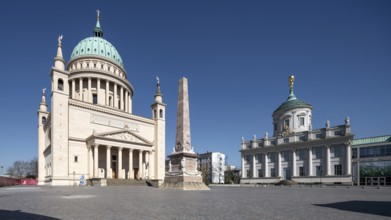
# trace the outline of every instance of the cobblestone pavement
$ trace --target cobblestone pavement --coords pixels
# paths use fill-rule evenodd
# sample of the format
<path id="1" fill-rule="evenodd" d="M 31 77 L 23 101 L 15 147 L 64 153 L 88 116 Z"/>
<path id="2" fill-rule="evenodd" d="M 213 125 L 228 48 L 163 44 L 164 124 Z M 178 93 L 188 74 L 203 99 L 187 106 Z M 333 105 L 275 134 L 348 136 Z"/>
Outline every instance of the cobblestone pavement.
<path id="1" fill-rule="evenodd" d="M 391 188 L 383 188 L 379 189 L 373 188 L 349 187 L 328 187 L 324 188 L 318 187 L 239 187 L 217 186 L 211 187 L 211 191 L 187 191 L 165 190 L 149 187 L 134 186 L 129 187 L 24 187 L 6 187 L 0 188 L 0 219 L 269 219 L 314 219 L 318 220 L 329 219 L 391 219 Z"/>

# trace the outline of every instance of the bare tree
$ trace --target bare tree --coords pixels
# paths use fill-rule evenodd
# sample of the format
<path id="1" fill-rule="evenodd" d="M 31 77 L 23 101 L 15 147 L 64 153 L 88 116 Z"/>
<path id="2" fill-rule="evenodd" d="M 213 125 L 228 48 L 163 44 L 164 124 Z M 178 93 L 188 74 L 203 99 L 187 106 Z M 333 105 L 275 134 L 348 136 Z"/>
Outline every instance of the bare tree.
<path id="1" fill-rule="evenodd" d="M 36 178 L 38 173 L 38 161 L 36 157 L 34 157 L 34 158 L 28 161 L 15 161 L 12 166 L 10 166 L 7 170 L 7 174 L 13 177 L 21 178 L 24 177 L 32 178 Z"/>

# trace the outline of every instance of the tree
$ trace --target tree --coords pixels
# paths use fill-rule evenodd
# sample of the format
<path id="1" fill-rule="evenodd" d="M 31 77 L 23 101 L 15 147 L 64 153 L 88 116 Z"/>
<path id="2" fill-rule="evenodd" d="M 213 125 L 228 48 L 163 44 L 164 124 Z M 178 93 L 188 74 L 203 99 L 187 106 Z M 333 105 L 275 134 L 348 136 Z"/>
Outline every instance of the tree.
<path id="1" fill-rule="evenodd" d="M 36 178 L 38 173 L 38 161 L 36 157 L 34 157 L 34 158 L 28 161 L 15 161 L 12 166 L 10 166 L 7 170 L 7 174 L 13 177 L 20 178 L 25 177 L 32 178 Z"/>

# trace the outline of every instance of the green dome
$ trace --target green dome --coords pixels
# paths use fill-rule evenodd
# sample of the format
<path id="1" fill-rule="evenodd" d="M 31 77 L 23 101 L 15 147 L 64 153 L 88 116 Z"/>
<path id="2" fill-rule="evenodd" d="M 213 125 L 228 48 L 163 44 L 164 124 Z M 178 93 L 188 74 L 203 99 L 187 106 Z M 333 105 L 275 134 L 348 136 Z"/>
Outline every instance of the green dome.
<path id="1" fill-rule="evenodd" d="M 117 50 L 111 43 L 101 37 L 95 36 L 94 37 L 90 37 L 86 38 L 79 42 L 73 50 L 72 54 L 71 55 L 71 60 L 78 57 L 91 55 L 100 56 L 114 62 L 123 68 L 123 64 L 122 59 Z"/>
<path id="2" fill-rule="evenodd" d="M 312 109 L 312 105 L 301 100 L 296 98 L 292 90 L 291 93 L 286 101 L 279 106 L 273 113 L 275 113 L 279 111 L 284 109 L 289 110 L 287 109 L 302 108 L 308 108 Z"/>

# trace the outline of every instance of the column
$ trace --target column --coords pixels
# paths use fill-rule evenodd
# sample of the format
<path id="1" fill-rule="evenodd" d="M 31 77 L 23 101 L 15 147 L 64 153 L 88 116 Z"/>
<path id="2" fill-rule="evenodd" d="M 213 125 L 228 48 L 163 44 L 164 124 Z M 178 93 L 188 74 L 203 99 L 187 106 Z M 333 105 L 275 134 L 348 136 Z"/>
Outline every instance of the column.
<path id="1" fill-rule="evenodd" d="M 124 148 L 120 147 L 119 146 L 118 153 L 118 179 L 123 179 L 122 170 L 122 149 Z"/>
<path id="2" fill-rule="evenodd" d="M 106 103 L 105 101 L 106 104 L 104 105 L 109 106 L 109 82 L 110 81 L 106 80 Z"/>
<path id="3" fill-rule="evenodd" d="M 111 146 L 107 146 L 106 157 L 106 178 L 109 179 L 109 178 L 111 179 L 112 178 L 111 171 Z"/>
<path id="4" fill-rule="evenodd" d="M 308 176 L 312 176 L 312 148 L 309 147 L 308 150 Z"/>
<path id="5" fill-rule="evenodd" d="M 89 167 L 88 165 L 89 171 L 89 178 L 92 178 L 94 174 L 93 173 L 93 151 L 92 146 L 88 146 L 88 155 Z"/>
<path id="6" fill-rule="evenodd" d="M 128 112 L 131 113 L 132 113 L 132 101 L 131 96 L 129 93 L 127 97 L 128 97 Z"/>
<path id="7" fill-rule="evenodd" d="M 252 162 L 253 160 L 252 167 L 253 165 L 252 169 L 253 169 L 252 173 L 252 177 L 255 178 L 257 177 L 256 172 L 256 155 L 254 152 L 253 157 L 253 158 Z"/>
<path id="8" fill-rule="evenodd" d="M 99 158 L 98 151 L 99 145 L 95 145 L 94 148 L 94 177 L 97 178 L 99 177 L 98 166 L 98 162 Z"/>
<path id="9" fill-rule="evenodd" d="M 277 158 L 278 162 L 277 160 L 278 166 L 277 177 L 281 177 L 282 176 L 281 171 L 282 173 L 281 164 L 281 151 L 278 151 L 277 154 Z"/>
<path id="10" fill-rule="evenodd" d="M 296 175 L 296 149 L 292 149 L 292 177 L 295 177 Z"/>
<path id="11" fill-rule="evenodd" d="M 361 148 L 357 147 L 357 160 L 356 158 L 357 164 L 357 170 L 356 168 L 357 176 L 357 186 L 361 185 L 360 184 L 360 149 Z"/>
<path id="12" fill-rule="evenodd" d="M 114 85 L 114 94 L 113 103 L 113 107 L 118 108 L 118 104 L 117 93 L 117 84 L 116 83 L 112 84 Z"/>
<path id="13" fill-rule="evenodd" d="M 133 149 L 129 149 L 129 176 L 128 174 L 129 179 L 134 179 L 133 163 Z"/>
<path id="14" fill-rule="evenodd" d="M 92 99 L 91 86 L 91 79 L 89 76 L 88 81 L 88 100 L 87 101 L 91 103 L 92 103 Z"/>
<path id="15" fill-rule="evenodd" d="M 246 178 L 245 175 L 244 166 L 245 162 L 244 158 L 244 154 L 242 153 L 241 155 L 242 159 L 241 168 L 242 174 L 241 172 L 242 176 L 241 174 L 242 178 Z"/>
<path id="16" fill-rule="evenodd" d="M 128 106 L 128 101 L 129 101 L 127 97 L 128 97 L 128 92 L 129 91 L 125 90 L 125 112 L 129 112 L 128 109 L 129 109 Z"/>
<path id="17" fill-rule="evenodd" d="M 347 175 L 351 175 L 351 148 L 350 141 L 349 141 L 345 143 L 346 149 L 346 170 L 345 174 Z"/>
<path id="18" fill-rule="evenodd" d="M 100 84 L 100 80 L 101 79 L 97 78 L 97 89 L 96 87 L 97 96 L 98 100 L 97 101 L 98 105 L 100 102 L 99 103 L 100 94 L 99 96 Z"/>
<path id="19" fill-rule="evenodd" d="M 268 164 L 268 153 L 266 152 L 262 155 L 264 155 L 264 170 L 263 168 L 264 172 L 264 177 L 269 177 Z"/>
<path id="20" fill-rule="evenodd" d="M 150 166 L 150 158 L 149 158 L 151 154 L 150 153 L 149 151 L 146 151 L 146 167 L 147 171 L 148 179 L 150 179 L 150 169 L 151 171 Z"/>
<path id="21" fill-rule="evenodd" d="M 123 88 L 124 87 L 120 86 L 120 104 L 119 108 L 122 110 L 124 110 L 124 107 L 123 109 L 124 105 L 123 92 Z"/>
<path id="22" fill-rule="evenodd" d="M 331 175 L 330 164 L 330 145 L 326 145 L 325 147 L 326 151 L 326 176 L 327 176 Z"/>
<path id="23" fill-rule="evenodd" d="M 79 99 L 81 101 L 83 101 L 83 81 L 81 77 L 79 80 L 79 96 L 80 94 Z"/>
<path id="24" fill-rule="evenodd" d="M 138 174 L 138 179 L 142 178 L 142 152 L 143 151 L 139 150 L 139 159 Z"/>
<path id="25" fill-rule="evenodd" d="M 72 99 L 75 99 L 75 79 L 73 79 L 72 82 Z"/>

